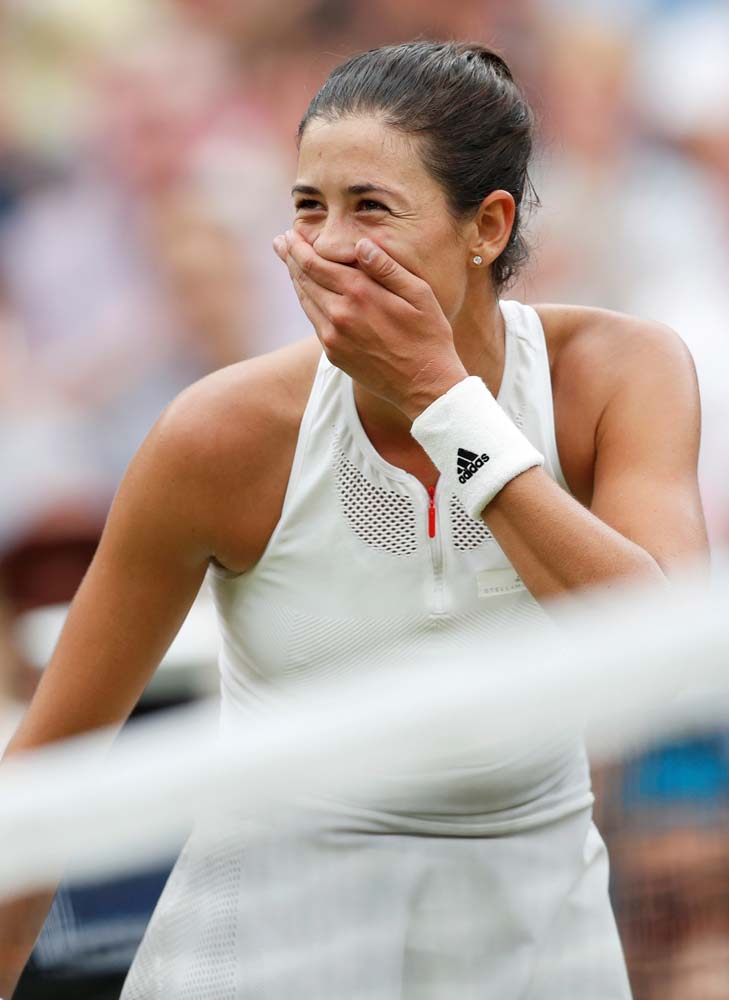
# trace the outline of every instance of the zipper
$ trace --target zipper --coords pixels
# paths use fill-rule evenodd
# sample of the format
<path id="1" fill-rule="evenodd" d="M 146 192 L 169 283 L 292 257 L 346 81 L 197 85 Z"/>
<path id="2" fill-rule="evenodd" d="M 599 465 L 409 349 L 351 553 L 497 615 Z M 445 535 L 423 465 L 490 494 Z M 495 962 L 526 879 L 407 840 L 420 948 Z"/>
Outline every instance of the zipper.
<path id="1" fill-rule="evenodd" d="M 436 486 L 426 487 L 429 500 L 428 509 L 428 535 L 433 575 L 432 602 L 432 614 L 442 614 L 444 609 L 443 592 L 443 576 L 442 569 L 443 565 L 442 550 L 440 539 L 436 537 L 437 514 L 436 509 Z"/>
<path id="2" fill-rule="evenodd" d="M 436 534 L 436 515 L 435 498 L 435 487 L 430 485 L 427 489 L 429 498 L 428 519 L 428 534 L 430 539 L 435 538 Z"/>

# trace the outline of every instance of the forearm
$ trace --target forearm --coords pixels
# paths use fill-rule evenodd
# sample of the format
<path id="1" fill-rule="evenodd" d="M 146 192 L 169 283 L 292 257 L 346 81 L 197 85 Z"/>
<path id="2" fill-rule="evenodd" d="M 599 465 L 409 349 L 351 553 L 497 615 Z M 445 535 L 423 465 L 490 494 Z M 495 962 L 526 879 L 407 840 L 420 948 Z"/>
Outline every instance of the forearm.
<path id="1" fill-rule="evenodd" d="M 664 583 L 666 578 L 660 566 L 648 552 L 599 519 L 566 492 L 540 467 L 535 467 L 510 480 L 483 511 L 482 518 L 529 590 L 538 599 L 553 597 L 565 592 L 596 585 L 607 586 L 612 579 L 629 577 Z"/>
<path id="2" fill-rule="evenodd" d="M 56 889 L 28 895 L 8 901 L 0 901 L 0 997 L 7 1000 L 11 997 L 34 946 L 52 903 Z"/>
<path id="3" fill-rule="evenodd" d="M 50 875 L 47 884 L 42 889 L 22 890 L 23 894 L 8 898 L 0 897 L 0 999 L 9 1000 L 26 965 L 49 912 L 59 883 Z M 36 723 L 32 705 L 7 748 L 0 764 L 0 774 L 7 766 L 12 767 L 12 758 L 40 747 L 56 738 L 59 734 Z M 99 752 L 111 739 L 110 731 L 97 746 Z"/>
<path id="4" fill-rule="evenodd" d="M 57 890 L 57 884 L 41 890 L 30 892 L 11 898 L 0 898 L 0 999 L 10 1000 L 44 924 Z M 7 748 L 0 763 L 0 768 L 4 768 L 9 757 L 38 744 L 24 734 L 24 723 L 19 728 Z"/>

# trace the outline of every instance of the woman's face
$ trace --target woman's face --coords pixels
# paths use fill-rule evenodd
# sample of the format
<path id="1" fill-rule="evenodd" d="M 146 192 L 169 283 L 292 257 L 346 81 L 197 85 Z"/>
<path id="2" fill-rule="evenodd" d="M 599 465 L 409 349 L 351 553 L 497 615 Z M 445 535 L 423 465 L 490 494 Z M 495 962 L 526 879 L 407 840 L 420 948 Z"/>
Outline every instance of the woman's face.
<path id="1" fill-rule="evenodd" d="M 301 140 L 297 180 L 293 190 L 295 209 L 294 227 L 324 258 L 352 266 L 355 262 L 354 248 L 358 240 L 368 236 L 408 270 L 425 280 L 434 292 L 447 318 L 452 321 L 463 304 L 468 284 L 469 235 L 476 235 L 474 223 L 458 224 L 449 212 L 444 190 L 425 170 L 419 154 L 417 141 L 371 117 L 350 117 L 332 122 L 314 118 L 308 125 Z"/>

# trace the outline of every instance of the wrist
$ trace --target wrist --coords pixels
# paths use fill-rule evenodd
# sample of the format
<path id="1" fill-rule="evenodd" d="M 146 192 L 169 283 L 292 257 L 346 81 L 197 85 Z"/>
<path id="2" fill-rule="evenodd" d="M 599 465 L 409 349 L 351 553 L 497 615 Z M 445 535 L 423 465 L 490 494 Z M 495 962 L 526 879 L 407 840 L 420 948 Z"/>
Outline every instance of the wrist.
<path id="1" fill-rule="evenodd" d="M 461 381 L 436 400 L 413 421 L 411 434 L 423 448 L 440 472 L 446 488 L 460 499 L 467 512 L 475 519 L 479 519 L 482 511 L 509 481 L 529 468 L 543 464 L 543 457 L 499 405 L 480 378 L 473 376 Z"/>
<path id="2" fill-rule="evenodd" d="M 415 421 L 430 405 L 456 385 L 468 377 L 468 373 L 461 363 L 456 363 L 445 369 L 441 369 L 428 381 L 423 380 L 412 386 L 407 396 L 403 401 L 400 408 L 408 417 L 411 421 Z"/>

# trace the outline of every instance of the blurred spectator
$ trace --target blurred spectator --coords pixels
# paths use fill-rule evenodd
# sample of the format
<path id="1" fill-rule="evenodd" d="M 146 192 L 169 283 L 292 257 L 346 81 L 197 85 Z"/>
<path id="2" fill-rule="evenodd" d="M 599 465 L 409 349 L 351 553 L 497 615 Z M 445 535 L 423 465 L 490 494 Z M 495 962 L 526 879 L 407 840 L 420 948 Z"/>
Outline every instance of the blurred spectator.
<path id="1" fill-rule="evenodd" d="M 64 178 L 24 196 L 0 235 L 0 272 L 6 275 L 5 313 L 11 301 L 13 320 L 4 319 L 2 348 L 23 353 L 23 379 L 17 378 L 19 409 L 5 412 L 0 448 L 6 467 L 16 469 L 13 489 L 3 498 L 2 530 L 10 536 L 40 514 L 30 495 L 46 505 L 68 500 L 72 493 L 105 507 L 133 451 L 168 401 L 185 386 L 207 372 L 248 355 L 245 258 L 240 243 L 219 204 L 208 205 L 203 195 L 215 172 L 194 161 L 224 100 L 224 74 L 189 37 L 175 39 L 143 47 L 95 75 L 100 84 L 86 152 Z M 265 261 L 270 271 L 278 264 L 265 239 Z M 261 205 L 250 187 L 245 201 Z M 266 281 L 257 282 L 259 296 L 266 296 Z M 194 172 L 211 176 L 194 183 Z M 32 455 L 26 484 L 22 473 Z"/>
<path id="2" fill-rule="evenodd" d="M 729 955 L 721 943 L 729 938 L 729 845 L 725 834 L 729 808 L 729 737 L 720 731 L 674 741 L 654 748 L 627 762 L 622 768 L 609 768 L 604 772 L 601 799 L 601 823 L 611 851 L 613 895 L 636 1000 L 657 1000 L 669 995 L 688 1000 L 703 1000 L 723 994 L 715 992 L 720 982 L 729 983 Z"/>
<path id="3" fill-rule="evenodd" d="M 238 291 L 248 322 L 240 332 L 239 357 L 260 353 L 309 332 L 286 274 L 271 249 L 271 239 L 290 223 L 290 189 L 295 156 L 294 125 L 282 141 L 274 119 L 286 90 L 285 81 L 271 80 L 264 102 L 255 75 L 260 54 L 249 64 L 237 65 L 229 46 L 220 47 L 215 40 L 178 31 L 138 47 L 129 55 L 98 71 L 99 97 L 94 122 L 95 148 L 102 166 L 131 197 L 140 215 L 158 215 L 157 203 L 169 200 L 196 201 L 198 214 L 208 213 L 212 225 L 228 232 L 231 250 L 237 240 L 247 279 Z M 249 284 L 256 289 L 255 297 L 245 295 Z"/>
<path id="4" fill-rule="evenodd" d="M 155 259 L 160 274 L 170 295 L 180 333 L 179 346 L 199 357 L 200 368 L 213 370 L 241 360 L 241 346 L 247 339 L 244 302 L 252 298 L 247 282 L 242 252 L 230 228 L 218 222 L 203 207 L 181 197 L 160 201 L 150 221 Z"/>
<path id="5" fill-rule="evenodd" d="M 649 1000 L 726 1000 L 729 977 L 729 939 L 725 927 L 720 933 L 696 938 L 675 951 L 668 960 L 662 980 Z"/>
<path id="6" fill-rule="evenodd" d="M 701 384 L 704 419 L 701 477 L 708 520 L 717 541 L 729 542 L 729 456 L 724 429 L 727 416 L 726 384 L 729 377 L 729 337 L 725 331 L 729 300 L 726 276 L 729 265 L 729 33 L 729 9 L 725 3 L 704 2 L 680 5 L 647 33 L 641 46 L 634 88 L 644 128 L 661 138 L 684 163 L 691 164 L 696 175 L 694 186 L 669 214 L 672 220 L 674 267 L 660 255 L 659 260 L 664 269 L 662 286 L 663 316 L 681 331 L 694 354 Z"/>
<path id="7" fill-rule="evenodd" d="M 639 40 L 610 24 L 574 19 L 567 25 L 554 25 L 547 30 L 541 102 L 547 148 L 540 158 L 535 184 L 543 205 L 532 221 L 537 259 L 519 290 L 531 298 L 599 305 L 660 320 L 677 329 L 694 353 L 701 384 L 705 422 L 700 473 L 709 526 L 714 541 L 729 541 L 729 480 L 722 426 L 726 408 L 724 385 L 729 374 L 728 343 L 717 335 L 729 314 L 729 289 L 724 278 L 729 268 L 729 226 L 719 210 L 720 196 L 714 176 L 659 132 L 656 123 L 640 128 L 639 94 L 631 88 L 637 61 L 645 56 Z M 690 85 L 691 75 L 664 57 L 666 81 L 661 93 L 664 106 L 673 108 Z M 729 90 L 721 100 L 729 124 Z"/>
<path id="8" fill-rule="evenodd" d="M 635 831 L 633 818 L 611 845 L 613 864 L 617 872 L 617 904 L 622 938 L 631 975 L 636 1000 L 658 1000 L 670 996 L 687 1000 L 705 1000 L 726 995 L 726 985 L 729 981 L 729 953 L 725 944 L 729 938 L 729 853 L 724 832 L 721 827 L 668 824 L 665 829 Z M 664 811 L 664 821 L 671 815 Z M 724 992 L 717 992 L 721 982 Z"/>
<path id="9" fill-rule="evenodd" d="M 320 0 L 291 0 L 287 3 L 272 7 L 268 0 L 249 0 L 244 5 L 237 0 L 174 0 L 174 5 L 180 13 L 190 18 L 193 23 L 215 33 L 232 39 L 236 45 L 247 50 L 271 44 L 287 38 L 298 31 L 309 15 L 316 15 L 323 7 L 336 17 L 335 3 L 324 3 Z M 341 6 L 349 6 L 348 0 L 343 0 Z"/>

